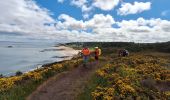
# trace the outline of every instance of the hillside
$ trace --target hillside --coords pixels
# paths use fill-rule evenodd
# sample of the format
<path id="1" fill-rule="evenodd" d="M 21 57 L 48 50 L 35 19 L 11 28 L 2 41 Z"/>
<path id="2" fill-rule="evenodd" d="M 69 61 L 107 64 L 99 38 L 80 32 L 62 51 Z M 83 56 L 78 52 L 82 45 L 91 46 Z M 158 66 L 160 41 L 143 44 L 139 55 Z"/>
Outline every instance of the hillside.
<path id="1" fill-rule="evenodd" d="M 106 48 L 107 50 L 110 49 L 114 50 L 119 49 L 121 48 L 126 49 L 132 52 L 137 52 L 144 51 L 148 50 L 146 51 L 154 51 L 161 52 L 170 53 L 170 42 L 154 43 L 142 43 L 126 42 L 71 42 L 73 43 L 68 43 L 65 45 L 73 46 L 71 47 L 78 48 L 84 46 L 90 47 L 94 47 L 96 46 L 100 47 L 104 49 Z"/>
<path id="2" fill-rule="evenodd" d="M 102 49 L 102 54 L 98 64 L 94 61 L 94 57 L 91 55 L 87 68 L 83 68 L 82 57 L 75 57 L 70 60 L 57 63 L 48 64 L 39 69 L 19 76 L 5 77 L 0 77 L 0 99 L 5 100 L 25 100 L 26 98 L 29 100 L 76 100 L 128 100 L 154 100 L 160 99 L 162 100 L 166 100 L 170 99 L 170 53 L 167 52 L 168 48 L 159 49 L 159 46 L 168 47 L 169 43 L 144 44 L 126 43 L 101 43 L 97 42 L 95 43 L 89 42 L 84 43 L 73 43 L 63 44 L 77 49 L 82 49 L 82 44 L 88 46 L 92 51 L 96 45 Z M 130 52 L 130 56 L 126 57 L 118 57 L 117 50 L 127 48 Z M 153 45 L 150 48 L 149 45 Z"/>
<path id="3" fill-rule="evenodd" d="M 101 68 L 97 70 L 95 74 L 86 87 L 83 93 L 80 95 L 79 100 L 123 100 L 152 100 L 156 100 L 160 99 L 162 100 L 166 100 L 170 99 L 170 55 L 165 54 L 161 53 L 151 53 L 147 54 L 143 53 L 133 53 L 131 56 L 127 57 L 118 57 L 113 54 L 110 58 L 108 58 L 110 62 L 105 65 Z"/>

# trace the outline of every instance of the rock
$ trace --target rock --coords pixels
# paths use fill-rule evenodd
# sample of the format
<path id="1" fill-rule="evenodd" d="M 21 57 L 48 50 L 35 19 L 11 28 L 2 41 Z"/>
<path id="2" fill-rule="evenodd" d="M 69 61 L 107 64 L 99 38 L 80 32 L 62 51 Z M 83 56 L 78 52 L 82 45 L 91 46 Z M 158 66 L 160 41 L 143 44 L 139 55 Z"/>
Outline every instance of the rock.
<path id="1" fill-rule="evenodd" d="M 54 56 L 51 58 L 67 58 L 71 56 L 69 56 Z"/>
<path id="2" fill-rule="evenodd" d="M 6 46 L 9 48 L 13 48 L 13 46 Z"/>

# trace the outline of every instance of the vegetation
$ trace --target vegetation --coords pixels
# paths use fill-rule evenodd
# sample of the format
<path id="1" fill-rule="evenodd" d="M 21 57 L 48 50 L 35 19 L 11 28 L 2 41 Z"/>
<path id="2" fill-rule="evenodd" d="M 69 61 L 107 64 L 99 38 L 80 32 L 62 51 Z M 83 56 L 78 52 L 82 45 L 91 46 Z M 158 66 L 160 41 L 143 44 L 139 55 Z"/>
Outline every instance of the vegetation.
<path id="1" fill-rule="evenodd" d="M 0 74 L 0 78 L 3 78 L 3 74 Z"/>
<path id="2" fill-rule="evenodd" d="M 41 68 L 31 72 L 25 73 L 21 75 L 20 71 L 17 72 L 17 76 L 6 77 L 2 78 L 1 76 L 0 80 L 0 100 L 25 100 L 26 97 L 36 89 L 38 85 L 39 85 L 50 77 L 51 77 L 59 73 L 64 71 L 69 70 L 75 67 L 81 63 L 81 59 L 73 59 L 69 61 L 58 62 L 60 63 L 48 64 L 46 65 Z"/>
<path id="3" fill-rule="evenodd" d="M 79 48 L 83 47 L 81 46 L 93 47 L 97 46 L 102 48 L 103 49 L 107 51 L 108 50 L 116 51 L 117 49 L 121 49 L 121 48 L 129 50 L 131 52 L 135 52 L 148 51 L 152 51 L 163 52 L 170 53 L 170 42 L 160 43 L 142 43 L 126 42 L 74 42 L 73 43 L 69 43 L 65 44 L 68 45 L 76 49 Z M 106 51 L 105 53 L 107 53 Z"/>
<path id="4" fill-rule="evenodd" d="M 109 42 L 96 42 L 98 43 L 90 42 L 83 43 L 69 43 L 65 44 L 76 49 L 81 49 L 84 45 L 92 49 L 96 46 L 100 47 L 102 50 L 102 56 L 100 60 L 104 59 L 105 64 L 102 68 L 97 69 L 93 77 L 89 81 L 86 87 L 83 92 L 79 95 L 78 100 L 114 100 L 120 99 L 127 100 L 131 100 L 135 99 L 136 100 L 161 99 L 163 100 L 170 99 L 170 86 L 169 88 L 170 80 L 170 55 L 167 53 L 170 52 L 170 42 L 165 43 L 145 44 L 131 43 L 121 42 L 117 43 Z M 82 63 L 82 59 L 78 58 L 73 58 L 72 60 L 66 61 L 50 64 L 44 65 L 43 67 L 31 72 L 25 73 L 18 71 L 15 76 L 7 77 L 0 75 L 0 100 L 23 100 L 39 86 L 43 82 L 47 80 L 48 78 L 53 76 L 64 71 L 66 71 L 78 66 Z M 124 49 L 124 48 L 130 51 L 130 57 L 117 57 L 117 49 Z M 94 61 L 94 58 L 89 60 Z M 158 51 L 159 53 L 154 53 Z M 165 52 L 161 54 L 160 52 Z"/>
<path id="5" fill-rule="evenodd" d="M 167 69 L 168 60 L 165 58 L 149 55 L 137 54 L 139 55 L 135 54 L 128 57 L 120 57 L 112 56 L 107 59 L 111 59 L 110 63 L 107 64 L 101 68 L 96 71 L 96 73 L 89 83 L 86 87 L 84 91 L 79 97 L 79 99 L 84 100 L 115 100 L 119 99 L 130 100 L 147 100 L 154 99 L 154 100 L 158 99 L 167 100 L 165 99 L 170 99 L 170 89 L 168 89 L 170 82 L 170 70 Z"/>
<path id="6" fill-rule="evenodd" d="M 19 76 L 23 74 L 21 71 L 17 71 L 16 74 L 16 76 Z"/>

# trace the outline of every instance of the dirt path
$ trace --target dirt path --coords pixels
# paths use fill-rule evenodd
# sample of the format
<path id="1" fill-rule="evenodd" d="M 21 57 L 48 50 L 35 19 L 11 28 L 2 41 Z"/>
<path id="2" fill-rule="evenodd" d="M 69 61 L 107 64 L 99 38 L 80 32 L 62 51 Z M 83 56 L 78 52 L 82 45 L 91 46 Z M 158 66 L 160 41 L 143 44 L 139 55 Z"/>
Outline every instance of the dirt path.
<path id="1" fill-rule="evenodd" d="M 77 68 L 74 69 L 68 72 L 64 72 L 51 78 L 45 82 L 40 86 L 38 87 L 36 91 L 31 94 L 27 99 L 28 100 L 75 100 L 75 99 L 77 96 L 83 89 L 85 85 L 90 78 L 94 73 L 97 68 L 103 66 L 101 64 L 97 64 L 94 62 L 92 63 L 90 63 L 86 66 L 89 68 L 84 68 L 82 65 Z"/>

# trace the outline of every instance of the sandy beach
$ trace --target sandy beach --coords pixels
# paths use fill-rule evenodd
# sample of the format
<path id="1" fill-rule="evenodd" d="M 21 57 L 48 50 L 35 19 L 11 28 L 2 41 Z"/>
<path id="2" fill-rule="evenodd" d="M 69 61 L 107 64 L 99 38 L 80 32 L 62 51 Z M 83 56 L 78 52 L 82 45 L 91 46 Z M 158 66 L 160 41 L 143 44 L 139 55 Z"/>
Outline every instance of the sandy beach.
<path id="1" fill-rule="evenodd" d="M 55 49 L 60 51 L 60 54 L 61 52 L 63 56 L 55 56 L 55 58 L 61 58 L 64 60 L 58 61 L 57 61 L 49 63 L 42 64 L 41 66 L 38 66 L 34 69 L 30 70 L 25 73 L 27 73 L 31 71 L 33 71 L 40 68 L 44 67 L 48 67 L 54 64 L 60 63 L 66 61 L 66 60 L 70 60 L 78 54 L 81 50 L 76 50 L 70 47 L 61 45 L 56 47 L 55 47 L 54 51 Z"/>
<path id="2" fill-rule="evenodd" d="M 70 47 L 64 46 L 59 46 L 55 48 L 57 49 L 61 49 L 61 53 L 62 52 L 64 56 L 63 55 L 64 60 L 70 60 L 70 59 L 78 54 L 79 51 L 80 53 L 80 50 L 76 50 Z"/>

